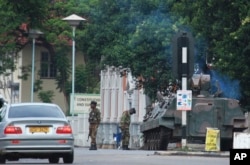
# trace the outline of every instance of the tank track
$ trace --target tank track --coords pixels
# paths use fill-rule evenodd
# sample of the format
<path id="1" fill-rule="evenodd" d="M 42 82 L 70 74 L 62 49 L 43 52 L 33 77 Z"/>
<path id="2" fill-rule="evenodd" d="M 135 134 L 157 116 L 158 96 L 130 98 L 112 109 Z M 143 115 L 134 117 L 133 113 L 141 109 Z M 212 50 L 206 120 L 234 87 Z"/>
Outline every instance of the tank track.
<path id="1" fill-rule="evenodd" d="M 167 150 L 170 139 L 172 135 L 172 130 L 169 129 L 164 127 L 161 127 L 154 129 L 144 132 L 144 145 L 143 149 L 148 150 Z"/>

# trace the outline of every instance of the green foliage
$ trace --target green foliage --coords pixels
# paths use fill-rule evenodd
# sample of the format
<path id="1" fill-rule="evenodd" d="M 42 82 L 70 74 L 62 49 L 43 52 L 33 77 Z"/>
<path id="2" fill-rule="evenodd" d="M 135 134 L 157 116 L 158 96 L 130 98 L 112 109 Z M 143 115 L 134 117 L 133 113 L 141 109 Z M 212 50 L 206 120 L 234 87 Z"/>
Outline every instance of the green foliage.
<path id="1" fill-rule="evenodd" d="M 7 73 L 7 71 L 10 72 L 14 71 L 15 68 L 14 63 L 12 59 L 14 56 L 15 55 L 6 55 L 6 53 L 5 52 L 1 52 L 1 49 L 0 52 L 0 57 L 1 61 L 0 66 L 0 74 L 6 74 L 4 75 L 9 74 L 11 73 Z"/>
<path id="2" fill-rule="evenodd" d="M 22 35 L 24 35 L 25 30 L 20 28 L 20 26 L 24 23 L 28 24 L 28 26 L 33 28 L 42 27 L 44 21 L 47 17 L 49 13 L 48 10 L 50 1 L 48 0 L 41 1 L 27 0 L 21 0 L 17 1 L 13 0 L 0 0 L 0 17 L 2 18 L 0 24 L 0 34 L 4 35 L 5 36 L 0 38 L 0 43 L 4 45 L 4 47 L 11 51 L 13 51 L 13 50 L 17 52 L 22 48 L 23 43 L 19 40 Z"/>
<path id="3" fill-rule="evenodd" d="M 88 78 L 87 83 L 87 88 L 86 93 L 100 93 L 100 78 L 99 73 L 100 75 L 100 69 L 97 64 L 93 63 L 94 64 L 88 63 L 90 64 L 86 64 L 85 72 L 86 72 Z"/>
<path id="4" fill-rule="evenodd" d="M 112 65 L 117 66 L 130 67 L 134 76 L 143 76 L 145 80 L 143 84 L 146 89 L 146 93 L 153 98 L 155 97 L 157 89 L 161 88 L 166 85 L 171 76 L 170 69 L 171 57 L 170 44 L 172 36 L 178 29 L 178 22 L 174 22 L 174 18 L 169 13 L 170 3 L 159 0 L 141 0 L 131 1 L 127 0 L 109 1 L 96 0 L 94 8 L 90 12 L 91 24 L 87 24 L 85 30 L 85 36 L 81 40 L 83 51 L 87 53 L 86 61 L 95 63 L 101 60 L 101 68 L 105 65 Z M 98 62 L 96 66 L 100 65 Z"/>
<path id="5" fill-rule="evenodd" d="M 70 61 L 67 56 L 68 51 L 69 53 L 70 47 L 61 46 L 56 49 L 56 56 L 55 54 L 56 64 L 57 70 L 58 72 L 56 77 L 57 89 L 59 89 L 59 91 L 64 93 L 67 100 L 69 99 L 69 95 L 71 90 L 70 87 L 69 79 L 71 71 L 70 70 L 71 68 Z"/>
<path id="6" fill-rule="evenodd" d="M 22 66 L 19 68 L 21 71 L 21 75 L 18 76 L 18 78 L 23 80 L 27 80 L 29 75 L 31 71 L 31 66 Z"/>
<path id="7" fill-rule="evenodd" d="M 146 87 L 146 93 L 152 98 L 154 98 L 156 94 L 156 90 L 159 90 L 167 86 L 169 80 L 171 77 L 171 61 L 171 54 L 170 47 L 172 35 L 174 34 L 173 24 L 171 20 L 166 17 L 166 14 L 156 12 L 144 19 L 142 23 L 136 26 L 136 30 L 131 37 L 129 42 L 129 46 L 131 50 L 134 62 L 130 63 L 129 67 L 132 68 L 134 76 L 138 76 L 142 75 L 145 79 L 144 84 L 145 89 Z M 129 64 L 129 61 L 126 62 Z"/>
<path id="8" fill-rule="evenodd" d="M 100 93 L 100 84 L 97 82 L 101 81 L 98 79 L 100 78 L 96 76 L 95 69 L 95 65 L 87 64 L 85 65 L 80 65 L 76 67 L 76 75 L 75 92 L 78 93 Z"/>
<path id="9" fill-rule="evenodd" d="M 43 89 L 42 87 L 43 81 L 40 79 L 39 79 L 35 81 L 34 86 L 34 92 L 37 92 Z"/>
<path id="10" fill-rule="evenodd" d="M 86 93 L 88 87 L 87 86 L 88 77 L 86 71 L 85 66 L 83 65 L 79 65 L 81 66 L 77 66 L 75 72 L 75 78 L 76 82 L 75 87 L 76 85 L 75 89 L 75 92 L 78 93 Z"/>
<path id="11" fill-rule="evenodd" d="M 11 13 L 13 17 L 12 18 L 14 22 L 24 23 L 25 22 L 30 24 L 32 28 L 33 27 L 39 27 L 42 25 L 42 21 L 46 19 L 48 12 L 49 2 L 51 1 L 47 0 L 42 1 L 26 0 L 18 0 L 20 1 L 12 0 L 1 0 L 2 3 L 1 4 L 3 8 L 7 9 Z M 11 17 L 7 17 L 7 19 L 11 19 Z M 17 26 L 16 27 L 20 26 L 20 24 Z"/>
<path id="12" fill-rule="evenodd" d="M 42 91 L 38 93 L 38 96 L 41 101 L 47 103 L 52 103 L 54 95 L 54 92 L 51 90 L 47 90 L 49 91 Z"/>
<path id="13" fill-rule="evenodd" d="M 69 78 L 70 74 L 71 67 L 70 64 L 70 60 L 68 58 L 67 53 L 69 49 L 70 48 L 64 47 L 64 48 L 62 47 L 56 50 L 57 54 L 55 55 L 56 57 L 55 56 L 56 62 L 56 66 L 59 73 L 57 77 L 59 83 L 60 82 L 62 83 L 60 83 L 58 84 L 58 88 L 65 88 L 63 87 L 65 83 L 60 81 L 63 80 L 67 80 Z"/>

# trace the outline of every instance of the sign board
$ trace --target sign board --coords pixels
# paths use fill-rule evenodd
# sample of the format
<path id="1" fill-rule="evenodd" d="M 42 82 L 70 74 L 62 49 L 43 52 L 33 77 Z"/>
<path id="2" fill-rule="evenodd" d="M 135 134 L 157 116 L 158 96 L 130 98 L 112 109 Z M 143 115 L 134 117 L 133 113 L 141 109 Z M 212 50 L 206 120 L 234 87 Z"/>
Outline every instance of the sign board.
<path id="1" fill-rule="evenodd" d="M 100 94 L 87 94 L 75 93 L 74 102 L 74 114 L 78 114 L 89 113 L 90 106 L 90 102 L 92 101 L 96 101 L 97 103 L 97 108 L 99 108 L 100 110 L 101 100 Z M 72 113 L 72 110 L 69 112 Z"/>
<path id="2" fill-rule="evenodd" d="M 250 149 L 250 133 L 244 132 L 236 132 L 234 133 L 233 142 L 233 149 Z"/>
<path id="3" fill-rule="evenodd" d="M 220 151 L 220 130 L 219 130 L 216 128 L 207 128 L 206 136 L 205 147 L 205 151 Z"/>
<path id="4" fill-rule="evenodd" d="M 177 110 L 191 110 L 192 108 L 192 91 L 190 90 L 178 90 L 177 93 Z"/>

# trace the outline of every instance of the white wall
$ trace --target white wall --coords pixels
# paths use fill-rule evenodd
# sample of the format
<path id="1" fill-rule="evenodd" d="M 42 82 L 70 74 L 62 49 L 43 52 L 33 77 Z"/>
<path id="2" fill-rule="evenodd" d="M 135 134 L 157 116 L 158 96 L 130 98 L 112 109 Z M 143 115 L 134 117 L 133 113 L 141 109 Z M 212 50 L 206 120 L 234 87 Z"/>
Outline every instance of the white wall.
<path id="1" fill-rule="evenodd" d="M 142 122 L 145 114 L 145 110 L 147 97 L 143 92 L 143 89 L 138 90 L 134 90 L 133 82 L 131 82 L 132 78 L 132 74 L 128 68 L 119 68 L 111 66 L 111 67 L 107 66 L 106 69 L 101 71 L 101 85 L 100 89 L 101 97 L 101 105 L 102 121 L 99 127 L 97 137 L 97 144 L 100 146 L 111 146 L 115 144 L 114 139 L 112 135 L 117 133 L 117 128 L 122 112 L 134 106 L 136 110 L 136 114 L 132 115 L 131 118 L 130 135 L 131 133 L 130 144 L 130 148 L 136 148 L 140 147 L 141 143 L 140 123 Z M 86 147 L 90 145 L 90 141 L 87 143 L 88 131 L 88 114 L 84 114 L 74 118 L 74 122 L 72 123 L 74 131 L 75 139 L 75 145 L 80 146 L 84 146 Z M 126 73 L 121 77 L 121 72 Z M 69 120 L 72 120 L 72 117 L 69 117 Z"/>

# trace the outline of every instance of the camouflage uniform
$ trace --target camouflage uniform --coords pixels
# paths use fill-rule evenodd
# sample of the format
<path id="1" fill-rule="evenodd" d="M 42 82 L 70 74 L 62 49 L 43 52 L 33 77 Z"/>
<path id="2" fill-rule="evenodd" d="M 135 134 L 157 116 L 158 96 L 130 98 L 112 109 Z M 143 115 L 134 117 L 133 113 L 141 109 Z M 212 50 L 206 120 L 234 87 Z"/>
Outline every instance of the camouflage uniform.
<path id="1" fill-rule="evenodd" d="M 91 148 L 89 149 L 96 149 L 96 138 L 97 130 L 101 120 L 101 114 L 99 109 L 97 108 L 94 109 L 92 108 L 89 114 L 89 120 L 88 118 L 89 124 L 89 135 L 91 138 Z"/>
<path id="2" fill-rule="evenodd" d="M 128 110 L 126 112 L 125 110 L 122 114 L 119 125 L 120 128 L 122 133 L 122 143 L 123 149 L 128 149 L 129 142 L 130 138 L 129 125 L 130 127 L 130 116 L 131 116 Z"/>

